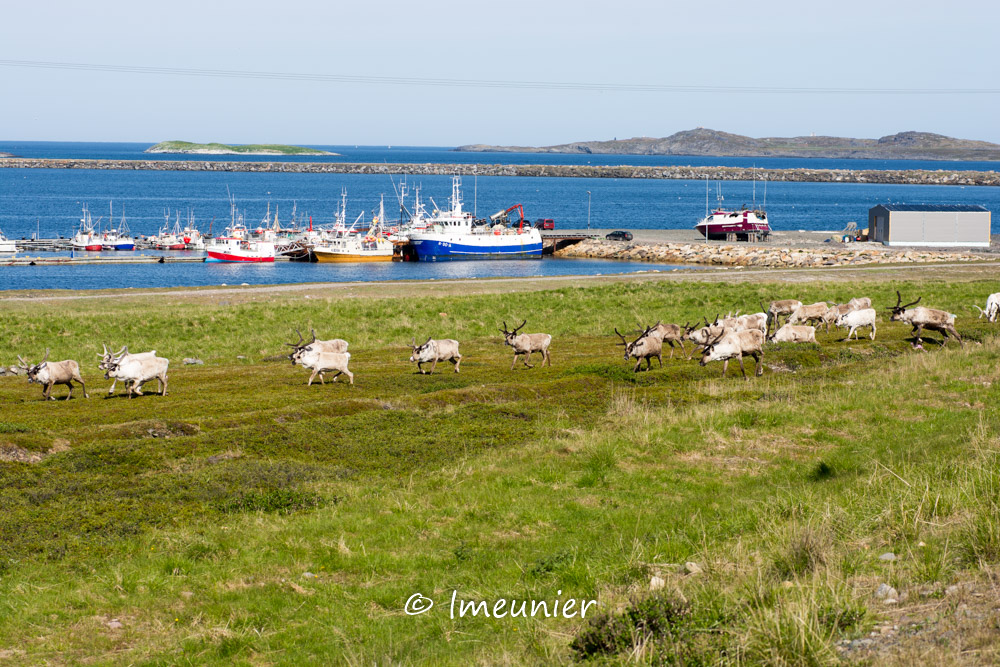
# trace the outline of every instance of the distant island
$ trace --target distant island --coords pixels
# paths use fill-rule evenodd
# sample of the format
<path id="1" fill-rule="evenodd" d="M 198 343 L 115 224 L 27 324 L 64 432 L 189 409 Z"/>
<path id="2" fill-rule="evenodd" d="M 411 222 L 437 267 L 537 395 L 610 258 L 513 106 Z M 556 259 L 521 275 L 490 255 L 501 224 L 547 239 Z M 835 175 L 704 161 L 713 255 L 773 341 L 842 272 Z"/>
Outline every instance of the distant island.
<path id="1" fill-rule="evenodd" d="M 453 150 L 464 152 L 502 152 L 701 156 L 724 157 L 783 157 L 953 160 L 1000 161 L 1000 144 L 981 141 L 958 139 L 932 133 L 909 131 L 874 139 L 863 139 L 821 136 L 782 138 L 755 138 L 703 128 L 678 132 L 666 138 L 641 137 L 607 141 L 589 141 L 542 147 L 471 145 L 461 146 Z"/>
<path id="2" fill-rule="evenodd" d="M 143 151 L 149 153 L 170 153 L 193 154 L 226 155 L 230 154 L 253 155 L 339 155 L 336 153 L 298 146 L 269 144 L 231 145 L 216 143 L 206 143 L 202 144 L 183 141 L 163 141 Z"/>

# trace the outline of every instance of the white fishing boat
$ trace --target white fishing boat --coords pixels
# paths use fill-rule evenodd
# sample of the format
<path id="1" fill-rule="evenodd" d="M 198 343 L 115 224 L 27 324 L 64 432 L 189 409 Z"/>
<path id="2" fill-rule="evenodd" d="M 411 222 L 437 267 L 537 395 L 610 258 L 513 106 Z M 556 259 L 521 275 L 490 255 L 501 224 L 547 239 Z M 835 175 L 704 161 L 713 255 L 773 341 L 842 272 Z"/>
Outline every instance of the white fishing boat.
<path id="1" fill-rule="evenodd" d="M 309 248 L 318 262 L 324 263 L 333 262 L 363 262 L 392 261 L 393 253 L 393 244 L 382 234 L 382 226 L 385 218 L 384 205 L 384 197 L 380 202 L 379 213 L 375 215 L 367 233 L 363 235 L 354 229 L 361 215 L 349 229 L 345 227 L 346 213 L 346 192 L 343 192 L 341 209 L 332 235 L 317 243 L 310 244 Z"/>
<path id="2" fill-rule="evenodd" d="M 102 244 L 104 250 L 130 251 L 135 249 L 135 242 L 130 233 L 123 210 L 121 222 L 117 228 L 114 227 L 112 222 L 108 229 L 102 235 Z M 113 221 L 113 207 L 111 207 L 109 220 Z"/>
<path id="3" fill-rule="evenodd" d="M 15 241 L 8 239 L 3 233 L 0 229 L 0 253 L 6 254 L 11 253 L 15 253 L 17 250 Z"/>
<path id="4" fill-rule="evenodd" d="M 200 231 L 195 225 L 193 212 L 189 210 L 188 220 L 182 231 L 181 229 L 180 237 L 185 244 L 186 249 L 193 250 L 202 250 L 206 247 L 204 239 Z"/>
<path id="5" fill-rule="evenodd" d="M 71 241 L 71 246 L 74 250 L 99 251 L 103 250 L 103 242 L 100 234 L 95 230 L 88 208 L 84 205 L 79 229 Z"/>
<path id="6" fill-rule="evenodd" d="M 165 212 L 165 224 L 159 231 L 153 242 L 154 247 L 159 250 L 183 250 L 187 247 L 182 237 L 182 232 L 179 219 L 179 212 L 177 212 L 175 223 L 171 229 L 169 210 Z"/>
<path id="7" fill-rule="evenodd" d="M 504 223 L 491 224 L 487 221 L 477 221 L 471 213 L 463 210 L 459 176 L 453 176 L 453 192 L 450 199 L 451 207 L 448 211 L 435 210 L 424 231 L 414 231 L 408 234 L 409 242 L 418 261 L 435 261 L 481 259 L 512 259 L 541 258 L 543 242 L 539 231 L 522 223 L 515 227 L 509 227 Z"/>
<path id="8" fill-rule="evenodd" d="M 257 238 L 247 229 L 243 222 L 243 216 L 237 214 L 235 201 L 230 195 L 231 209 L 231 222 L 222 236 L 213 238 L 205 247 L 207 255 L 206 262 L 212 263 L 223 262 L 264 263 L 274 263 L 276 256 L 276 246 L 273 239 Z"/>

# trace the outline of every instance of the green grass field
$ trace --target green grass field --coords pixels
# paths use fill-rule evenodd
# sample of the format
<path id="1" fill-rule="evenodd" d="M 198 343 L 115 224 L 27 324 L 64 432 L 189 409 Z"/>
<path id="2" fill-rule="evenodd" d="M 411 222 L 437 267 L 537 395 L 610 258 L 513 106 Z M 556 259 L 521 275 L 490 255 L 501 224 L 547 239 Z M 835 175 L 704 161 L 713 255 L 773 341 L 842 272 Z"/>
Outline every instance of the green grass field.
<path id="1" fill-rule="evenodd" d="M 881 663 L 979 663 L 1000 659 L 997 611 L 982 605 L 1000 575 L 999 344 L 996 326 L 974 318 L 995 282 L 926 280 L 757 284 L 635 282 L 468 296 L 366 298 L 286 294 L 246 298 L 139 294 L 119 300 L 3 302 L 0 364 L 13 365 L 17 357 L 79 360 L 92 398 L 49 402 L 22 377 L 0 377 L 0 457 L 44 456 L 39 462 L 0 461 L 0 660 L 13 663 L 270 664 L 619 664 L 832 664 L 841 659 L 836 645 L 898 624 L 882 654 L 844 654 Z M 768 347 L 765 375 L 750 382 L 678 356 L 650 372 L 633 374 L 612 331 L 644 322 L 692 320 L 782 297 L 837 301 L 870 295 L 881 312 L 877 341 L 841 342 L 844 332 L 819 333 L 820 345 Z M 109 397 L 96 365 L 102 342 L 171 358 L 169 396 Z M 342 382 L 306 387 L 307 373 L 285 359 L 295 328 L 350 340 L 355 387 Z M 887 321 L 895 290 L 956 313 L 966 348 L 925 341 L 923 353 L 910 348 L 909 327 Z M 452 591 L 463 601 L 596 599 L 587 617 L 450 618 Z M 551 332 L 553 367 L 509 370 L 512 355 L 496 328 L 528 318 L 526 330 Z M 432 377 L 416 375 L 406 344 L 430 335 L 460 339 L 464 357 L 459 375 L 445 362 Z M 436 602 L 429 612 L 411 617 L 403 606 L 417 592 Z M 895 605 L 874 595 L 881 582 L 898 589 Z M 204 366 L 182 366 L 182 357 L 200 357 Z"/>

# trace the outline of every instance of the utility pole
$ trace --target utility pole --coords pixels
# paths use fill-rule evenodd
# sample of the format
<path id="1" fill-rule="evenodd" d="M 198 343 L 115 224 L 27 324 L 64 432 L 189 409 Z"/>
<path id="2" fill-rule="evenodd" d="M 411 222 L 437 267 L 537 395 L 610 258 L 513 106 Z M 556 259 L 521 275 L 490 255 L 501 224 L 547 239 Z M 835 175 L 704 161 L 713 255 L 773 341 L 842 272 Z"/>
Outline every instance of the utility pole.
<path id="1" fill-rule="evenodd" d="M 591 210 L 591 191 L 587 191 L 588 197 L 588 208 L 587 227 L 588 231 L 590 230 Z"/>

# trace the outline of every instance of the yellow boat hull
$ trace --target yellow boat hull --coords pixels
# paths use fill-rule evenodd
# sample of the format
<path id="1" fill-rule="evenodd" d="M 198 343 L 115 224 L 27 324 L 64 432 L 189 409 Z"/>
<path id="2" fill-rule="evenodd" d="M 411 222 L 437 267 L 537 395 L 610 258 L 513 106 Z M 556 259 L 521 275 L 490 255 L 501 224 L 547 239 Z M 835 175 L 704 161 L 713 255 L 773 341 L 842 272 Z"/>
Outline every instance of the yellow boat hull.
<path id="1" fill-rule="evenodd" d="M 317 262 L 322 263 L 345 263 L 368 262 L 388 262 L 392 261 L 392 254 L 364 254 L 338 253 L 314 252 Z"/>

